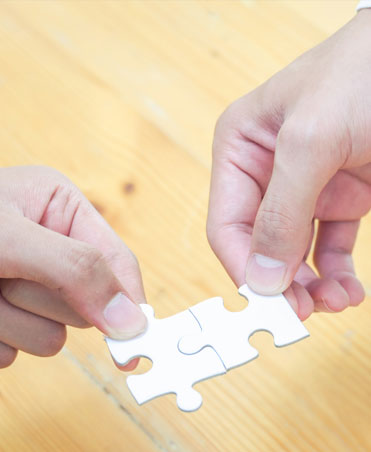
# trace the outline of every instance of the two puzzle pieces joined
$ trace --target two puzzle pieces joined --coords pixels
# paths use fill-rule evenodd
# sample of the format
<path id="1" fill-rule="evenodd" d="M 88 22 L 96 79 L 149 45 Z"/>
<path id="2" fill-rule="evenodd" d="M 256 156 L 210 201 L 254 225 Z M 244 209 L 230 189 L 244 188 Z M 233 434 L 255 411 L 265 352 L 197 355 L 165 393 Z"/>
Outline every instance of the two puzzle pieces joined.
<path id="1" fill-rule="evenodd" d="M 141 404 L 156 397 L 170 393 L 176 393 L 178 407 L 184 411 L 195 411 L 202 405 L 202 397 L 193 387 L 194 383 L 222 374 L 235 367 L 247 363 L 258 356 L 257 350 L 249 344 L 249 337 L 257 331 L 268 331 L 273 335 L 275 345 L 279 347 L 291 344 L 308 336 L 308 332 L 282 294 L 275 296 L 263 296 L 255 293 L 244 284 L 238 292 L 248 300 L 248 306 L 240 312 L 231 312 L 224 308 L 223 299 L 219 297 L 212 298 L 195 305 L 189 309 L 164 319 L 155 319 L 153 308 L 145 303 L 140 305 L 149 322 L 145 332 L 132 339 L 122 341 L 105 338 L 113 359 L 120 365 L 124 365 L 137 356 L 151 359 L 153 366 L 148 372 L 140 375 L 132 375 L 127 378 L 127 384 L 136 401 Z"/>

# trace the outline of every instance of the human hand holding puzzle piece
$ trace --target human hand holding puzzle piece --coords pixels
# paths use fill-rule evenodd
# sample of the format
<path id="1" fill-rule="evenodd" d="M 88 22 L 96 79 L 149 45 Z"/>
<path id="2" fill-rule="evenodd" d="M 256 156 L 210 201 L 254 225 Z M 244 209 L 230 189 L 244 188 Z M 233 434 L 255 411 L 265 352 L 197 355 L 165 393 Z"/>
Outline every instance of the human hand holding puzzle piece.
<path id="1" fill-rule="evenodd" d="M 136 401 L 140 404 L 162 395 L 174 392 L 177 396 L 177 406 L 184 411 L 195 411 L 202 405 L 202 397 L 192 386 L 198 382 L 224 373 L 234 367 L 247 363 L 258 356 L 257 350 L 249 344 L 249 338 L 254 332 L 264 330 L 273 334 L 275 346 L 279 347 L 291 344 L 310 335 L 282 294 L 274 296 L 262 296 L 250 290 L 246 284 L 239 289 L 240 294 L 248 300 L 248 306 L 240 312 L 232 312 L 225 309 L 221 297 L 212 298 L 199 303 L 187 310 L 163 319 L 155 319 L 152 306 L 144 304 L 140 305 L 149 323 L 145 332 L 129 340 L 122 341 L 105 338 L 113 359 L 122 366 L 135 357 L 147 357 L 153 362 L 153 366 L 147 373 L 140 375 L 132 375 L 127 378 L 127 384 Z"/>

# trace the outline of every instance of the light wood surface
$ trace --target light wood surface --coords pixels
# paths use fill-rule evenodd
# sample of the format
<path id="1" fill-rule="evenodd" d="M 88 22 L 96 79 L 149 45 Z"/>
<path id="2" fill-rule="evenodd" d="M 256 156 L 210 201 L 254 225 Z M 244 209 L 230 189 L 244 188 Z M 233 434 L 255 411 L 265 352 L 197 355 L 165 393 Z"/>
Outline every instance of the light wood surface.
<path id="1" fill-rule="evenodd" d="M 216 118 L 231 101 L 252 89 L 305 50 L 321 41 L 354 15 L 355 1 L 174 1 L 141 1 L 0 1 L 0 165 L 43 164 L 58 168 L 77 184 L 136 253 L 142 266 L 147 296 L 159 316 L 168 316 L 210 296 L 223 295 L 228 307 L 236 310 L 243 305 L 233 286 L 209 248 L 205 234 L 212 133 Z M 124 375 L 113 366 L 100 333 L 94 330 L 70 330 L 66 348 L 55 358 L 41 359 L 21 354 L 13 366 L 0 372 L 0 451 L 135 451 L 182 452 L 186 451 L 317 452 L 364 452 L 371 450 L 371 310 L 369 298 L 361 307 L 336 315 L 314 314 L 306 323 L 312 338 L 292 346 L 275 350 L 270 336 L 260 332 L 251 340 L 261 353 L 260 358 L 221 377 L 197 385 L 204 398 L 204 406 L 193 415 L 179 412 L 172 394 L 138 408 L 126 388 Z M 356 266 L 370 297 L 371 293 L 371 217 L 364 220 L 355 252 Z M 139 371 L 150 367 L 143 359 Z"/>

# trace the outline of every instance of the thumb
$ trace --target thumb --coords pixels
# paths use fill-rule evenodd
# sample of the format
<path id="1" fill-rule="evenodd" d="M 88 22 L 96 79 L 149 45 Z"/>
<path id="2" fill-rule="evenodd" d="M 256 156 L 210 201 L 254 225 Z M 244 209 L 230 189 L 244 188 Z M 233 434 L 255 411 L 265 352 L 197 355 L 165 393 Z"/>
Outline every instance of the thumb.
<path id="1" fill-rule="evenodd" d="M 272 175 L 267 189 L 255 219 L 249 256 L 246 269 L 246 282 L 256 292 L 267 295 L 277 294 L 286 290 L 291 283 L 305 254 L 311 234 L 311 227 L 317 199 L 322 189 L 335 172 L 334 163 L 328 155 L 328 149 L 321 149 L 321 142 L 312 136 L 307 139 L 295 131 L 294 133 L 283 125 L 278 136 Z"/>
<path id="2" fill-rule="evenodd" d="M 0 220 L 2 227 L 0 233 L 0 247 L 2 251 L 0 258 L 0 278 L 20 278 L 37 282 L 53 290 L 57 290 L 68 304 L 90 324 L 94 325 L 107 335 L 116 339 L 126 339 L 142 332 L 146 326 L 146 319 L 141 310 L 129 297 L 127 291 L 113 273 L 104 255 L 96 248 L 89 244 L 70 238 L 41 226 L 27 219 L 7 213 L 0 213 Z M 125 265 L 129 276 L 141 284 L 140 270 L 130 252 L 122 254 L 121 259 L 126 261 Z"/>

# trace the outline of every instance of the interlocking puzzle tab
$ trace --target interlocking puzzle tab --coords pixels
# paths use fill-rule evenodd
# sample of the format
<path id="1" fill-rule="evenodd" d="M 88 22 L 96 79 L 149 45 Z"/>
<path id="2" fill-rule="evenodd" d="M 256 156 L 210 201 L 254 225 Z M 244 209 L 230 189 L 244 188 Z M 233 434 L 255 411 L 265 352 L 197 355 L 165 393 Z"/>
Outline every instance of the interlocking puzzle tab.
<path id="1" fill-rule="evenodd" d="M 248 343 L 248 338 L 257 331 L 267 331 L 273 335 L 275 345 L 279 347 L 291 344 L 310 335 L 283 295 L 267 296 L 260 295 L 254 292 L 245 284 L 239 289 L 239 293 L 249 301 L 248 306 L 240 312 L 231 312 L 224 308 L 223 299 L 218 297 L 204 301 L 190 308 L 191 312 L 199 322 L 202 331 L 192 336 L 184 336 L 179 343 L 179 349 L 182 353 L 191 354 L 196 353 L 209 345 L 215 350 L 223 362 L 227 370 L 249 362 L 258 356 L 258 351 Z"/>
<path id="2" fill-rule="evenodd" d="M 222 298 L 218 297 L 206 300 L 185 311 L 164 319 L 155 319 L 152 307 L 144 304 L 140 305 L 149 322 L 146 331 L 133 339 L 122 341 L 105 338 L 113 359 L 122 366 L 135 357 L 148 357 L 154 364 L 146 374 L 128 376 L 127 381 L 128 386 L 139 405 L 156 397 L 170 393 L 176 393 L 178 407 L 184 411 L 194 411 L 202 405 L 202 396 L 192 388 L 194 384 L 205 379 L 224 374 L 227 370 L 250 361 L 258 356 L 258 351 L 249 344 L 248 339 L 254 332 L 262 330 L 270 332 L 274 337 L 274 342 L 277 347 L 291 344 L 310 335 L 282 294 L 268 297 L 257 294 L 244 285 L 238 292 L 248 300 L 248 306 L 240 312 L 232 312 L 225 309 Z"/>
<path id="3" fill-rule="evenodd" d="M 142 303 L 141 307 L 148 320 L 148 326 L 146 331 L 130 340 L 120 341 L 106 338 L 107 344 L 114 359 L 118 364 L 123 365 L 136 357 L 148 357 L 153 363 L 152 368 L 145 374 L 128 376 L 127 381 L 128 387 L 139 405 L 156 397 L 174 392 L 177 396 L 177 406 L 184 411 L 195 411 L 202 405 L 202 396 L 192 388 L 195 383 L 214 376 L 220 375 L 226 372 L 224 365 L 215 351 L 210 348 L 203 350 L 199 353 L 188 355 L 179 352 L 178 347 L 179 340 L 182 335 L 193 334 L 201 332 L 200 326 L 192 314 L 187 310 L 167 318 L 161 319 L 155 319 L 153 307 Z"/>

